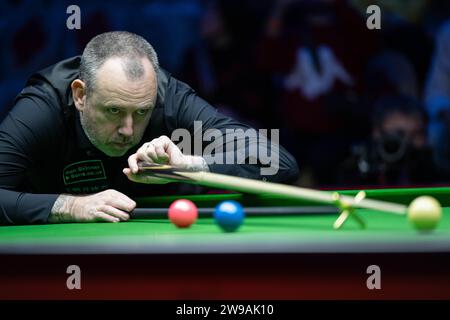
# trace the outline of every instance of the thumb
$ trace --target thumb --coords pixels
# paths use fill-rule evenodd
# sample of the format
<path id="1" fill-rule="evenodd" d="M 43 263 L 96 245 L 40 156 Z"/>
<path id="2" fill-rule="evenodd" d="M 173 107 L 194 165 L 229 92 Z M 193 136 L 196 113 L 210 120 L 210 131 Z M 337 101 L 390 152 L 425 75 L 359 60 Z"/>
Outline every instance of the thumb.
<path id="1" fill-rule="evenodd" d="M 124 168 L 123 171 L 123 172 L 127 177 L 129 180 L 133 181 L 132 176 L 133 175 L 131 171 L 132 170 L 128 168 Z"/>

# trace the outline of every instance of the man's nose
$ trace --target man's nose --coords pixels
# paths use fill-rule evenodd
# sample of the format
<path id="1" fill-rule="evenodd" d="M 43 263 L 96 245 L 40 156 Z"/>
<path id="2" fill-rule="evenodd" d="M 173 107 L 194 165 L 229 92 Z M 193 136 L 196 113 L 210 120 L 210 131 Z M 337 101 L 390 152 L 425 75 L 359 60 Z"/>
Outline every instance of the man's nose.
<path id="1" fill-rule="evenodd" d="M 119 129 L 119 134 L 123 135 L 124 136 L 131 137 L 133 134 L 133 119 L 131 115 L 130 116 L 126 116 L 123 120 L 121 125 Z"/>

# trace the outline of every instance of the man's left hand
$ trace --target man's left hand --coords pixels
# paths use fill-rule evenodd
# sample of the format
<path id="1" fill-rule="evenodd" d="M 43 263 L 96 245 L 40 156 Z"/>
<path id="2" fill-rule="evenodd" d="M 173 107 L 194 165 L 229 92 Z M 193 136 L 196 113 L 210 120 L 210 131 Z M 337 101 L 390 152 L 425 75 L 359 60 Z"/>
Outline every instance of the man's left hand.
<path id="1" fill-rule="evenodd" d="M 131 155 L 128 159 L 129 168 L 123 169 L 123 173 L 132 181 L 141 183 L 154 184 L 162 184 L 170 182 L 170 181 L 166 179 L 153 177 L 139 174 L 139 168 L 138 163 L 143 162 L 161 164 L 167 164 L 178 168 L 187 169 L 195 171 L 208 171 L 208 167 L 204 159 L 199 156 L 184 155 L 178 147 L 166 136 L 162 136 L 149 142 L 145 143 L 139 148 L 135 154 Z"/>

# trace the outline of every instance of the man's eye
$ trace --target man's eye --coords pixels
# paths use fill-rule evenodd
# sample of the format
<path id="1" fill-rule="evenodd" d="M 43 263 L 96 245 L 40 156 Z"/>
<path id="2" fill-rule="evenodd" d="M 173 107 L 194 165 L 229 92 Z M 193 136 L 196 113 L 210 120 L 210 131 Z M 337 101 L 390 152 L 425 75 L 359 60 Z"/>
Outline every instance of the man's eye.
<path id="1" fill-rule="evenodd" d="M 149 109 L 140 109 L 136 111 L 138 115 L 142 116 L 146 115 L 149 111 Z"/>
<path id="2" fill-rule="evenodd" d="M 120 110 L 117 108 L 108 108 L 107 111 L 111 114 L 115 115 L 119 114 Z"/>

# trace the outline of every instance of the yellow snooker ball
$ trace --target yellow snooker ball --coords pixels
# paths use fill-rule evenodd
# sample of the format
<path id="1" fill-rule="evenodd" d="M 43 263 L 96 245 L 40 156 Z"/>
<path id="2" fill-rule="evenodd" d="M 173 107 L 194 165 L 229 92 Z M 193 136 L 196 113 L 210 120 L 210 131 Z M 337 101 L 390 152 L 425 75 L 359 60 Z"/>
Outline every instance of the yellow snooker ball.
<path id="1" fill-rule="evenodd" d="M 416 229 L 421 230 L 431 230 L 435 228 L 439 222 L 442 216 L 442 209 L 440 203 L 434 198 L 430 196 L 420 196 L 412 201 L 408 208 L 408 220 L 413 224 Z"/>

